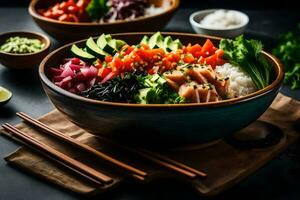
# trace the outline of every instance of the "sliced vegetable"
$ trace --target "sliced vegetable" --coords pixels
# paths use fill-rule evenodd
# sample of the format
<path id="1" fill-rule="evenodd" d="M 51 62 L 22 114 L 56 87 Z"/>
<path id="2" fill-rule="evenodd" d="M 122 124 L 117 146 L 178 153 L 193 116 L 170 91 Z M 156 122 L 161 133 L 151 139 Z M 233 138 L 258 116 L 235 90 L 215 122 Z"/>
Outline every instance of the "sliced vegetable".
<path id="1" fill-rule="evenodd" d="M 91 37 L 86 41 L 86 45 L 88 53 L 89 53 L 102 60 L 104 60 L 106 55 L 109 55 L 106 52 L 99 48 L 95 42 L 94 41 L 92 37 Z"/>
<path id="2" fill-rule="evenodd" d="M 113 54 L 117 53 L 117 50 L 109 44 L 110 39 L 111 41 L 111 36 L 109 35 L 102 34 L 97 40 L 97 45 L 104 51 L 110 54 L 111 55 L 115 55 Z"/>
<path id="3" fill-rule="evenodd" d="M 74 44 L 73 44 L 71 48 L 71 52 L 77 57 L 83 60 L 89 61 L 90 60 L 94 60 L 95 58 L 96 57 L 91 54 L 87 52 L 82 49 L 81 49 Z"/>

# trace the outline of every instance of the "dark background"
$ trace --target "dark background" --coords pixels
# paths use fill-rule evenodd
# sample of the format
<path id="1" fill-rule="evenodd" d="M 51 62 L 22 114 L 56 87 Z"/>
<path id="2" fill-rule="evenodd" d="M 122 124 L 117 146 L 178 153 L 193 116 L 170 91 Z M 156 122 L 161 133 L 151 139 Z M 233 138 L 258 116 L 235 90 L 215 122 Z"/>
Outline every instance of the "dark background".
<path id="1" fill-rule="evenodd" d="M 280 9 L 289 10 L 300 10 L 299 5 L 298 7 L 299 1 L 297 0 L 280 0 L 282 1 L 274 0 L 181 0 L 181 7 L 190 8 L 205 8 L 218 7 L 236 9 L 245 9 L 249 10 L 253 9 L 258 10 L 282 10 Z M 26 6 L 31 1 L 29 0 L 0 0 L 0 6 Z"/>

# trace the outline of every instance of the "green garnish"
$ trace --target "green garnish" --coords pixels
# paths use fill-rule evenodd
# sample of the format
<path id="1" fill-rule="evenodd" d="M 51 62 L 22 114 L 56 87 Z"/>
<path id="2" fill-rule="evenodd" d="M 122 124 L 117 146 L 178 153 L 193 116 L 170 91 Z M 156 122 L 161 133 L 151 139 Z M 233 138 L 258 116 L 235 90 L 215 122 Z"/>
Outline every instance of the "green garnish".
<path id="1" fill-rule="evenodd" d="M 250 76 L 258 90 L 261 89 L 269 85 L 271 77 L 272 66 L 271 66 L 261 53 L 263 46 L 261 42 L 256 40 L 246 40 L 242 35 L 232 40 L 226 39 L 222 39 L 219 47 L 224 50 L 224 54 L 225 58 L 229 60 L 233 64 L 240 66 L 242 70 L 243 70 Z"/>
<path id="2" fill-rule="evenodd" d="M 43 49 L 45 45 L 43 42 L 38 39 L 28 39 L 30 38 L 15 36 L 17 37 L 11 37 L 6 40 L 4 44 L 1 45 L 0 50 L 0 51 L 8 53 L 24 54 L 27 53 L 34 53 L 39 51 Z"/>
<path id="3" fill-rule="evenodd" d="M 276 48 L 273 49 L 273 53 L 276 57 L 280 59 L 284 66 L 286 71 L 285 76 L 284 83 L 288 85 L 293 89 L 297 89 L 300 88 L 300 37 L 291 32 L 288 32 L 280 37 L 279 42 Z M 300 28 L 300 23 L 299 25 L 299 30 Z"/>
<path id="4" fill-rule="evenodd" d="M 184 103 L 186 100 L 182 97 L 176 92 L 169 88 L 164 77 L 157 74 L 153 74 L 155 75 L 148 75 L 143 77 L 139 77 L 140 88 L 139 92 L 136 96 L 135 94 L 135 99 L 136 103 L 147 104 L 173 104 Z"/>

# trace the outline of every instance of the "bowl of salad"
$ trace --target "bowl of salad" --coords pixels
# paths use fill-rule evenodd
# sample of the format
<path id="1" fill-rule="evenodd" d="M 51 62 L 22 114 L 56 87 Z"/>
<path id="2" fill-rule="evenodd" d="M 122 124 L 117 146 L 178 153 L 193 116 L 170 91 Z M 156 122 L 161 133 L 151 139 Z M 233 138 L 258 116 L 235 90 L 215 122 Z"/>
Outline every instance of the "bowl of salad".
<path id="1" fill-rule="evenodd" d="M 103 34 L 66 45 L 49 54 L 42 62 L 39 69 L 40 78 L 44 89 L 55 107 L 80 127 L 96 135 L 122 141 L 134 141 L 136 145 L 145 142 L 156 145 L 201 143 L 224 137 L 241 129 L 257 119 L 269 106 L 277 94 L 282 82 L 284 73 L 280 62 L 273 56 L 262 50 L 262 43 L 255 40 L 247 40 L 241 36 L 233 40 L 184 33 L 158 33 L 139 33 Z"/>
<path id="2" fill-rule="evenodd" d="M 32 0 L 29 6 L 29 13 L 38 25 L 42 29 L 50 35 L 60 41 L 73 41 L 91 36 L 95 36 L 101 33 L 129 32 L 134 31 L 154 31 L 162 29 L 170 19 L 179 6 L 179 0 L 51 0 Z"/>

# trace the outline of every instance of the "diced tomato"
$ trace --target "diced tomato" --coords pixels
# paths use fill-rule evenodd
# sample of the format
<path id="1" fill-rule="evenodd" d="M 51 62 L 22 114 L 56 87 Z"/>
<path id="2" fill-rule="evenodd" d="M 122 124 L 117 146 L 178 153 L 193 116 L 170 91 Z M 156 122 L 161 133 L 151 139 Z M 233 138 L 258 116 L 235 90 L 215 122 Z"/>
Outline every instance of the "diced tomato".
<path id="1" fill-rule="evenodd" d="M 124 64 L 122 60 L 118 57 L 114 57 L 113 62 L 112 60 L 113 66 L 112 72 L 113 71 L 123 71 Z"/>
<path id="2" fill-rule="evenodd" d="M 210 56 L 206 58 L 205 59 L 205 63 L 212 66 L 212 68 L 215 68 L 217 63 L 216 64 L 217 60 L 217 54 L 215 54 Z"/>
<path id="3" fill-rule="evenodd" d="M 69 14 L 68 17 L 69 18 L 71 22 L 79 22 L 78 16 L 77 18 L 74 14 Z"/>
<path id="4" fill-rule="evenodd" d="M 154 69 L 152 68 L 147 70 L 148 74 L 152 75 L 156 73 Z"/>
<path id="5" fill-rule="evenodd" d="M 215 49 L 216 50 L 213 43 L 212 44 L 211 40 L 207 39 L 201 50 L 202 54 L 202 56 L 207 57 L 215 53 Z"/>
<path id="6" fill-rule="evenodd" d="M 140 49 L 136 52 L 140 57 L 142 59 L 148 62 L 152 62 L 152 63 L 162 59 L 162 57 L 163 57 L 165 53 L 163 49 L 159 48 L 157 49 L 152 49 L 146 50 Z"/>
<path id="7" fill-rule="evenodd" d="M 224 54 L 224 51 L 222 49 L 218 49 L 215 51 L 215 55 L 216 53 L 218 58 L 222 58 Z"/>
<path id="8" fill-rule="evenodd" d="M 134 60 L 130 57 L 129 56 L 123 59 L 124 65 L 124 71 L 131 71 L 133 68 L 133 64 Z"/>
<path id="9" fill-rule="evenodd" d="M 196 44 L 192 46 L 191 45 L 187 46 L 186 51 L 188 52 L 186 53 L 191 53 L 194 57 L 199 58 L 202 54 L 201 49 L 202 49 L 200 45 L 198 44 Z"/>
<path id="10" fill-rule="evenodd" d="M 60 21 L 68 21 L 69 19 L 69 18 L 68 14 L 64 14 L 62 15 L 57 19 Z"/>
<path id="11" fill-rule="evenodd" d="M 184 55 L 183 61 L 186 63 L 192 63 L 196 60 L 195 59 L 192 54 L 188 54 Z"/>
<path id="12" fill-rule="evenodd" d="M 75 5 L 76 6 L 70 5 L 67 9 L 67 10 L 70 11 L 68 12 L 73 14 L 77 12 L 79 8 Z"/>
<path id="13" fill-rule="evenodd" d="M 105 58 L 106 63 L 107 62 L 111 62 L 113 59 L 113 57 L 109 55 L 108 54 Z"/>
<path id="14" fill-rule="evenodd" d="M 60 2 L 59 8 L 62 10 L 66 11 L 68 9 L 69 3 L 67 2 L 62 2 L 61 4 Z"/>
<path id="15" fill-rule="evenodd" d="M 134 49 L 133 47 L 129 46 L 128 46 L 125 51 L 125 55 L 129 55 Z"/>
<path id="16" fill-rule="evenodd" d="M 100 83 L 102 84 L 106 82 L 111 79 L 116 75 L 115 72 L 110 72 L 107 76 L 106 75 Z"/>
<path id="17" fill-rule="evenodd" d="M 106 77 L 112 70 L 111 68 L 107 68 L 101 67 L 103 68 L 100 68 L 98 72 L 98 76 L 100 76 L 102 78 Z"/>

